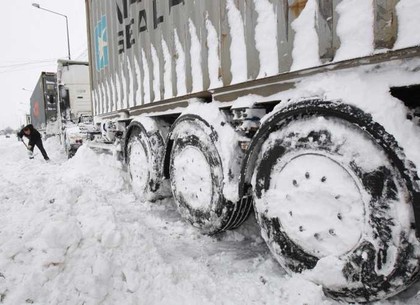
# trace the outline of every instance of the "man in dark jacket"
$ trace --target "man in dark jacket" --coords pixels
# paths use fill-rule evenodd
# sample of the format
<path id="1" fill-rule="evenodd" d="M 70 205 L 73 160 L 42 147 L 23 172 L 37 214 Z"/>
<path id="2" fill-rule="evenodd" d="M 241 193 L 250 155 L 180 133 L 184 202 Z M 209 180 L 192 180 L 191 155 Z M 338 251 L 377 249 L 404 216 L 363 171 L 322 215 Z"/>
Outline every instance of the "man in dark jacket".
<path id="1" fill-rule="evenodd" d="M 28 149 L 32 154 L 34 149 L 35 144 L 41 152 L 45 160 L 48 162 L 49 158 L 43 146 L 41 135 L 33 126 L 34 125 L 30 124 L 26 126 L 18 133 L 18 137 L 22 139 L 23 135 L 24 136 L 29 139 L 29 142 L 27 146 Z"/>

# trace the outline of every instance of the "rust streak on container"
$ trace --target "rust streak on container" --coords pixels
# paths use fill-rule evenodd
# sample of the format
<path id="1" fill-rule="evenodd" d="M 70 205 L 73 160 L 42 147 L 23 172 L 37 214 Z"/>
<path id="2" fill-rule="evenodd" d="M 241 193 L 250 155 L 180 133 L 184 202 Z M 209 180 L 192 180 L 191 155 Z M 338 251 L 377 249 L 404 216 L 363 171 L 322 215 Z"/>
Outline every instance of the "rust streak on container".
<path id="1" fill-rule="evenodd" d="M 294 17 L 297 18 L 303 10 L 305 7 L 307 3 L 307 0 L 295 0 L 291 2 L 293 3 L 289 5 L 289 9 L 293 14 Z"/>

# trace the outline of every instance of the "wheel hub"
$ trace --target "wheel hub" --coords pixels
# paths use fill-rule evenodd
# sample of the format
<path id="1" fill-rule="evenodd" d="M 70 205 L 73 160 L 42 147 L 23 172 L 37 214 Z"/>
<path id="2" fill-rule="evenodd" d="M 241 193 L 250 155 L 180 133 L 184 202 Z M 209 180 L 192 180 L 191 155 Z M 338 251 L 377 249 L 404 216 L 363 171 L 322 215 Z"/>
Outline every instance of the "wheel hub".
<path id="1" fill-rule="evenodd" d="M 211 169 L 203 153 L 195 147 L 190 146 L 185 148 L 176 155 L 173 162 L 173 166 L 174 168 L 173 187 L 175 187 L 175 194 L 182 196 L 189 206 L 195 209 L 206 210 L 210 207 L 212 200 L 212 192 Z"/>
<path id="2" fill-rule="evenodd" d="M 270 187 L 265 195 L 267 203 L 271 203 L 266 208 L 266 212 L 272 217 L 278 217 L 285 232 L 291 239 L 305 251 L 317 257 L 324 257 L 330 255 L 340 256 L 346 253 L 357 245 L 362 235 L 365 211 L 361 193 L 355 179 L 348 170 L 332 159 L 326 156 L 317 154 L 303 154 L 292 159 L 285 164 L 280 162 L 273 166 L 270 183 Z"/>
<path id="3" fill-rule="evenodd" d="M 130 173 L 132 181 L 132 187 L 135 192 L 143 192 L 146 188 L 149 176 L 148 161 L 146 153 L 142 145 L 139 141 L 134 141 L 131 145 L 129 164 Z"/>

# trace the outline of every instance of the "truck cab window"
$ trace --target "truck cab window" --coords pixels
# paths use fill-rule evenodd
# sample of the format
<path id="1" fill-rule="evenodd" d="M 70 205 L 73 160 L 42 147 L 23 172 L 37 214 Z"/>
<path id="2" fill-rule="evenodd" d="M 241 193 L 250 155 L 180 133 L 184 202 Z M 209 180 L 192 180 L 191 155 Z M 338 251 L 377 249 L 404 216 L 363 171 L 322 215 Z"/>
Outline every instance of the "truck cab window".
<path id="1" fill-rule="evenodd" d="M 51 94 L 52 95 L 48 95 L 47 98 L 49 104 L 54 104 L 55 102 L 55 96 Z"/>

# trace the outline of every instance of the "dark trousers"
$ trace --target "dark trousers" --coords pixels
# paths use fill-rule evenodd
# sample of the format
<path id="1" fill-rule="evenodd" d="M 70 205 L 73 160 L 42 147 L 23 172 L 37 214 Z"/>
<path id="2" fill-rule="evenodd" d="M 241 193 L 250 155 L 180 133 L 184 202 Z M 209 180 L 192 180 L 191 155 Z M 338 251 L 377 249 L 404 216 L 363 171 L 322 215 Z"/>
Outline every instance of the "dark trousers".
<path id="1" fill-rule="evenodd" d="M 48 160 L 49 158 L 43 146 L 42 140 L 40 139 L 38 139 L 34 144 L 34 145 L 30 145 L 32 146 L 30 150 L 33 152 L 34 149 L 35 144 L 36 145 L 41 152 L 45 160 Z"/>

